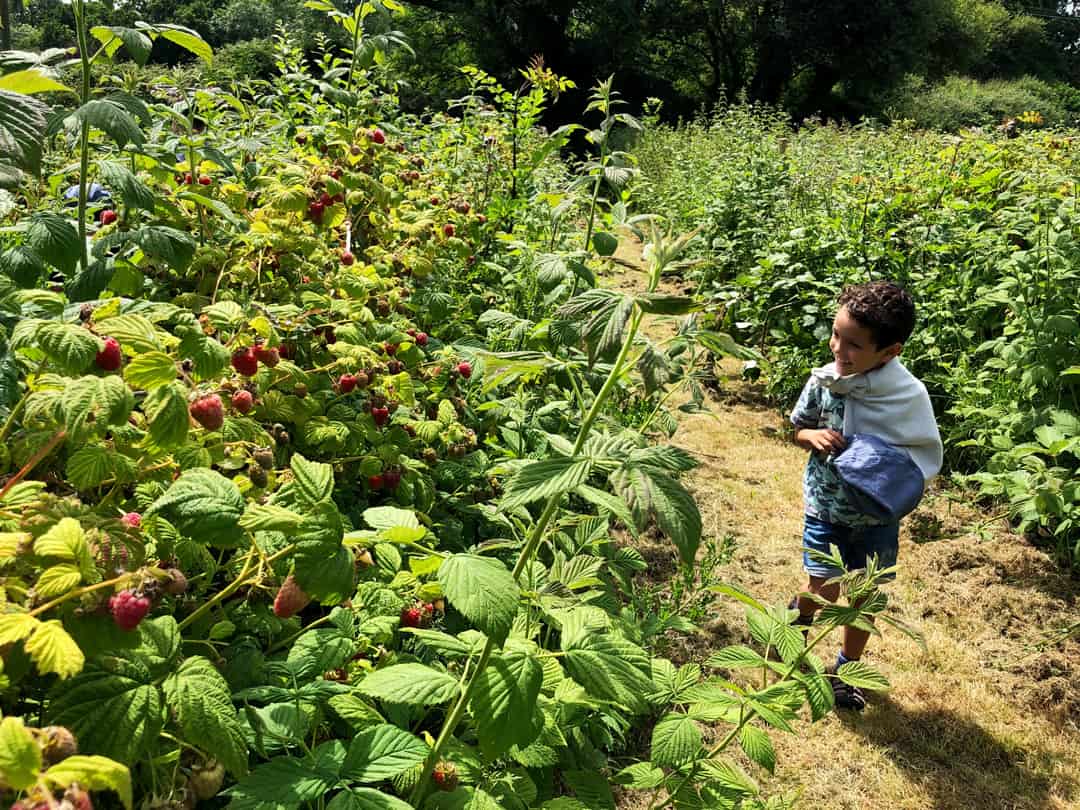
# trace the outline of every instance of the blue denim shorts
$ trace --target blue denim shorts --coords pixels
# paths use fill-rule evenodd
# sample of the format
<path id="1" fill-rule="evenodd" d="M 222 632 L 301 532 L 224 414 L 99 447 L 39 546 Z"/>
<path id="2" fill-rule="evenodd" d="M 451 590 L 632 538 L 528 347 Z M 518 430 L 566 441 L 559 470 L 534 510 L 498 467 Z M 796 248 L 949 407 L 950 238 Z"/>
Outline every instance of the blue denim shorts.
<path id="1" fill-rule="evenodd" d="M 865 568 L 870 558 L 876 554 L 880 568 L 893 566 L 897 562 L 899 522 L 855 528 L 826 522 L 808 514 L 805 518 L 803 538 L 803 559 L 804 569 L 810 576 L 828 579 L 842 575 L 844 571 L 811 558 L 805 548 L 825 553 L 831 553 L 830 545 L 836 546 L 848 571 Z M 883 581 L 891 580 L 895 575 L 888 575 Z"/>

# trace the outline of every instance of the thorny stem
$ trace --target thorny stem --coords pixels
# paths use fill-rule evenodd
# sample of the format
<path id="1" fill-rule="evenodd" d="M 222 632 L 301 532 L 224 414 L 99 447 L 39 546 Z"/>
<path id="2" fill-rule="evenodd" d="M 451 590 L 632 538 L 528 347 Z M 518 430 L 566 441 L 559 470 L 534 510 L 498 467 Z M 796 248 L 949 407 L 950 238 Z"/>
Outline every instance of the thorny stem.
<path id="1" fill-rule="evenodd" d="M 40 606 L 30 611 L 29 614 L 31 617 L 39 615 L 67 601 L 98 590 L 115 585 L 128 578 L 130 574 L 125 572 L 125 574 L 91 585 L 75 589 Z"/>

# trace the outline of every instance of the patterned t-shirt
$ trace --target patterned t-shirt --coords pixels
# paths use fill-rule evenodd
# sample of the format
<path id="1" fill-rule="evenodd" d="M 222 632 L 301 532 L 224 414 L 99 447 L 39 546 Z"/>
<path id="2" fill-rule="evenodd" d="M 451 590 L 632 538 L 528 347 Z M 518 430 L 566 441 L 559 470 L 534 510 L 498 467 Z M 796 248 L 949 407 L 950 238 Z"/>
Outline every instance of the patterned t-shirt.
<path id="1" fill-rule="evenodd" d="M 855 528 L 876 525 L 882 525 L 882 521 L 860 510 L 837 472 L 832 456 L 812 451 L 809 457 L 804 476 L 805 513 L 826 522 Z M 832 429 L 843 434 L 845 397 L 833 394 L 812 378 L 806 384 L 790 417 L 791 422 L 798 428 L 811 429 Z"/>

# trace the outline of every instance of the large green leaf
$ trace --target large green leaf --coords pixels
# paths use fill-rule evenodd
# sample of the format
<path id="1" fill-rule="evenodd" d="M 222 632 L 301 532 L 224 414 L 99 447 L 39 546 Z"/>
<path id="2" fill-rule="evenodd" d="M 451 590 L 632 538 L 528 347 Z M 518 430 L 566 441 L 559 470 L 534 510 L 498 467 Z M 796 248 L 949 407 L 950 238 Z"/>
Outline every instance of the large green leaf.
<path id="1" fill-rule="evenodd" d="M 74 118 L 106 133 L 121 149 L 129 142 L 141 146 L 145 138 L 136 119 L 121 105 L 110 99 L 92 99 L 87 101 L 73 113 Z"/>
<path id="2" fill-rule="evenodd" d="M 93 664 L 55 691 L 49 709 L 51 721 L 70 728 L 78 740 L 82 753 L 99 754 L 129 764 L 142 760 L 160 733 L 163 723 L 161 694 L 154 685 L 151 671 L 136 659 L 111 659 L 113 663 L 108 670 Z"/>
<path id="3" fill-rule="evenodd" d="M 650 659 L 644 650 L 611 630 L 580 621 L 564 620 L 562 647 L 565 654 L 564 661 L 568 673 L 594 697 L 619 703 L 635 714 L 645 713 L 649 708 L 647 696 L 655 690 L 649 674 L 651 670 Z"/>
<path id="4" fill-rule="evenodd" d="M 669 713 L 658 722 L 653 729 L 650 760 L 653 764 L 663 767 L 676 767 L 696 759 L 702 751 L 702 737 L 701 730 L 693 719 L 686 714 Z"/>
<path id="5" fill-rule="evenodd" d="M 174 382 L 169 385 L 157 388 L 149 393 L 145 400 L 143 409 L 149 421 L 148 430 L 153 443 L 159 447 L 168 450 L 184 444 L 188 435 L 190 424 L 186 389 L 179 382 Z"/>
<path id="6" fill-rule="evenodd" d="M 162 350 L 162 336 L 149 319 L 137 314 L 123 314 L 102 319 L 96 323 L 97 329 L 101 335 L 114 337 L 124 347 L 137 354 Z"/>
<path id="7" fill-rule="evenodd" d="M 4 774 L 5 781 L 9 787 L 19 791 L 25 790 L 35 784 L 39 772 L 42 766 L 42 753 L 40 747 L 24 726 L 23 720 L 16 717 L 6 717 L 0 723 L 0 773 Z"/>
<path id="8" fill-rule="evenodd" d="M 298 681 L 308 680 L 324 673 L 344 666 L 355 652 L 356 646 L 354 641 L 335 628 L 318 628 L 307 631 L 291 646 L 286 662 L 288 668 Z"/>
<path id="9" fill-rule="evenodd" d="M 62 406 L 65 420 L 65 425 L 71 438 L 75 438 L 86 424 L 99 425 L 116 425 L 126 423 L 134 406 L 134 396 L 122 379 L 114 375 L 106 377 L 86 376 L 70 381 L 65 388 Z"/>
<path id="10" fill-rule="evenodd" d="M 508 483 L 506 491 L 501 503 L 504 508 L 509 509 L 534 501 L 573 490 L 587 481 L 592 465 L 590 459 L 577 459 L 570 457 L 558 456 L 532 462 L 521 468 Z"/>
<path id="11" fill-rule="evenodd" d="M 485 755 L 494 760 L 515 745 L 523 747 L 534 741 L 543 729 L 543 716 L 537 711 L 536 704 L 543 679 L 543 670 L 536 658 L 521 652 L 493 655 L 485 670 L 478 675 L 469 703 L 469 708 L 477 728 L 479 744 Z"/>
<path id="12" fill-rule="evenodd" d="M 475 627 L 499 644 L 503 643 L 511 628 L 518 611 L 520 595 L 518 587 L 511 574 L 499 560 L 467 554 L 455 554 L 443 561 L 438 571 L 437 577 L 446 597 L 453 606 L 473 623 Z"/>
<path id="13" fill-rule="evenodd" d="M 193 237 L 182 231 L 164 225 L 146 225 L 129 233 L 127 237 L 138 246 L 150 257 L 163 260 L 173 269 L 179 271 L 185 270 L 193 259 L 197 245 Z"/>
<path id="14" fill-rule="evenodd" d="M 336 549 L 328 553 L 325 544 L 305 542 L 300 544 L 294 557 L 294 574 L 298 585 L 313 599 L 325 604 L 338 604 L 352 594 L 354 585 L 354 560 L 351 552 L 339 544 Z"/>
<path id="15" fill-rule="evenodd" d="M 459 690 L 458 680 L 447 674 L 418 663 L 407 663 L 394 665 L 373 671 L 364 678 L 356 687 L 360 692 L 391 703 L 398 703 L 417 706 L 426 705 L 436 705 L 447 702 L 456 696 Z"/>
<path id="16" fill-rule="evenodd" d="M 81 251 L 79 236 L 76 227 L 65 217 L 49 212 L 37 212 L 31 216 L 27 227 L 25 244 L 32 249 L 48 263 L 67 273 L 72 272 L 80 259 Z"/>
<path id="17" fill-rule="evenodd" d="M 346 759 L 341 769 L 342 778 L 363 783 L 372 783 L 390 779 L 424 761 L 431 749 L 422 740 L 405 730 L 389 724 L 380 724 L 359 732 L 350 744 Z"/>
<path id="18" fill-rule="evenodd" d="M 851 661 L 842 665 L 837 669 L 836 676 L 843 682 L 856 687 L 880 691 L 888 690 L 890 685 L 886 677 L 874 668 L 862 661 Z"/>
<path id="19" fill-rule="evenodd" d="M 162 686 L 170 707 L 187 740 L 216 757 L 229 772 L 237 776 L 247 773 L 247 748 L 236 711 L 232 704 L 229 687 L 224 678 L 206 658 L 194 656 L 185 660 L 176 672 L 167 677 Z"/>
<path id="20" fill-rule="evenodd" d="M 99 171 L 103 184 L 110 189 L 118 193 L 126 206 L 153 212 L 155 208 L 156 198 L 152 189 L 137 178 L 129 168 L 117 162 L 101 161 L 99 165 Z"/>
<path id="21" fill-rule="evenodd" d="M 292 456 L 290 463 L 295 491 L 309 504 L 313 505 L 329 499 L 333 492 L 334 478 L 332 465 L 324 463 L 308 461 L 301 453 L 297 453 Z"/>
<path id="22" fill-rule="evenodd" d="M 110 450 L 101 445 L 91 444 L 80 448 L 69 457 L 66 467 L 67 478 L 77 490 L 83 490 L 94 489 L 113 476 L 113 468 Z"/>
<path id="23" fill-rule="evenodd" d="M 84 789 L 96 791 L 111 790 L 116 792 L 125 808 L 132 808 L 132 791 L 130 771 L 126 766 L 104 757 L 97 756 L 73 755 L 49 767 L 43 777 L 55 788 L 64 789 L 77 782 Z"/>
<path id="24" fill-rule="evenodd" d="M 740 731 L 739 738 L 742 749 L 751 760 L 772 773 L 775 769 L 776 757 L 775 751 L 771 740 L 765 731 L 755 726 L 747 724 Z"/>
<path id="25" fill-rule="evenodd" d="M 36 340 L 38 345 L 57 369 L 66 374 L 75 375 L 86 371 L 93 362 L 97 354 L 103 347 L 102 341 L 90 332 L 74 324 L 51 321 L 41 322 L 36 332 Z"/>
<path id="26" fill-rule="evenodd" d="M 244 499 L 234 483 L 215 471 L 203 468 L 196 468 L 183 472 L 163 495 L 156 500 L 147 511 L 147 515 L 160 513 L 184 534 L 201 542 L 224 548 L 236 547 L 242 540 L 243 536 L 239 526 L 239 520 L 244 510 Z"/>
<path id="27" fill-rule="evenodd" d="M 177 376 L 177 369 L 175 361 L 165 353 L 158 351 L 150 351 L 138 355 L 131 360 L 124 369 L 124 378 L 134 388 L 149 391 L 167 385 L 175 380 Z"/>
<path id="28" fill-rule="evenodd" d="M 693 498 L 679 482 L 664 470 L 640 464 L 621 467 L 611 474 L 611 481 L 616 490 L 630 505 L 639 529 L 644 530 L 650 518 L 654 519 L 658 527 L 672 540 L 685 563 L 690 564 L 694 562 L 701 537 L 702 526 L 701 515 Z"/>
<path id="29" fill-rule="evenodd" d="M 225 793 L 230 799 L 229 810 L 293 810 L 308 802 L 313 802 L 325 796 L 338 782 L 337 774 L 307 760 L 287 755 L 274 759 L 255 768 Z"/>
<path id="30" fill-rule="evenodd" d="M 35 175 L 39 173 L 42 150 L 42 143 L 47 123 L 48 107 L 36 99 L 24 94 L 0 89 L 0 185 L 11 186 L 18 184 L 18 170 Z"/>
<path id="31" fill-rule="evenodd" d="M 182 26 L 162 23 L 153 27 L 161 37 L 187 50 L 205 62 L 208 66 L 212 64 L 213 54 L 211 46 L 204 41 L 196 31 Z"/>
<path id="32" fill-rule="evenodd" d="M 90 29 L 90 34 L 103 44 L 105 52 L 111 59 L 120 47 L 124 47 L 131 59 L 140 65 L 145 65 L 150 55 L 152 48 L 152 42 L 149 36 L 138 30 L 121 26 L 96 26 Z"/>

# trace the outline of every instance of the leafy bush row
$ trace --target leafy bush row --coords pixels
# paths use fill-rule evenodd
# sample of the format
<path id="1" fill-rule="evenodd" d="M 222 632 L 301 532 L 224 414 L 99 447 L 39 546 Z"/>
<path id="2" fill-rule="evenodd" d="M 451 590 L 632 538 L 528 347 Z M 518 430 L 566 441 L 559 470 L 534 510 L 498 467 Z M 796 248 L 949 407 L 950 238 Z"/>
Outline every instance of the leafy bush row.
<path id="1" fill-rule="evenodd" d="M 1065 558 L 1080 559 L 1080 493 L 1075 484 L 1080 416 L 1076 364 L 1080 351 L 1080 301 L 1075 271 L 1080 242 L 1075 202 L 1078 143 L 1073 132 L 1030 132 L 1015 139 L 975 133 L 950 136 L 894 128 L 807 126 L 793 132 L 771 113 L 736 107 L 677 130 L 655 128 L 645 133 L 636 151 L 644 175 L 636 193 L 642 208 L 665 210 L 680 227 L 699 227 L 706 239 L 698 278 L 700 295 L 739 340 L 768 351 L 772 365 L 768 387 L 781 403 L 790 403 L 810 367 L 824 361 L 835 296 L 845 284 L 880 278 L 892 278 L 910 287 L 920 316 L 903 359 L 927 383 L 939 414 L 952 471 L 967 474 L 985 496 L 1004 497 L 1022 530 L 1048 537 Z"/>

